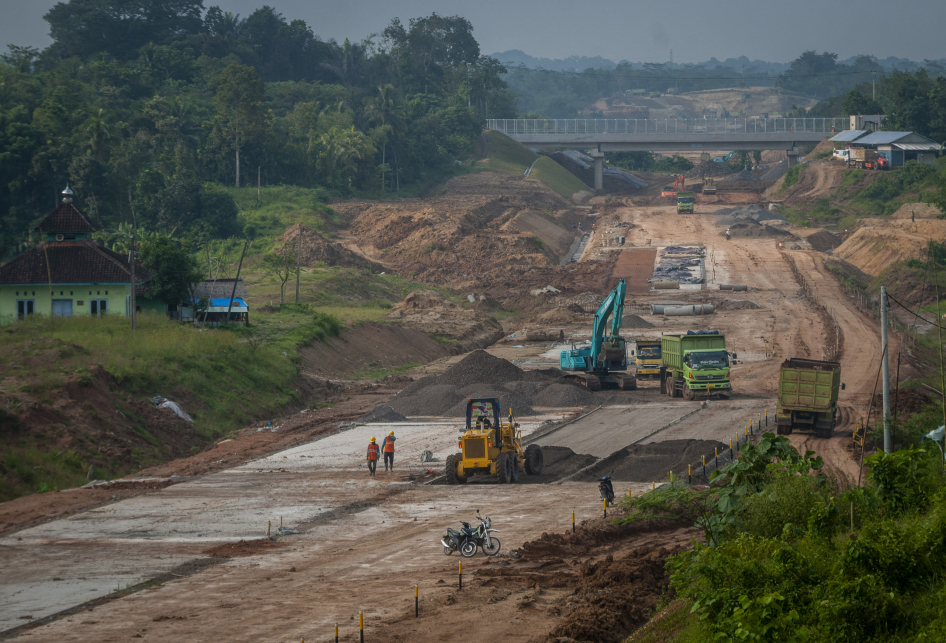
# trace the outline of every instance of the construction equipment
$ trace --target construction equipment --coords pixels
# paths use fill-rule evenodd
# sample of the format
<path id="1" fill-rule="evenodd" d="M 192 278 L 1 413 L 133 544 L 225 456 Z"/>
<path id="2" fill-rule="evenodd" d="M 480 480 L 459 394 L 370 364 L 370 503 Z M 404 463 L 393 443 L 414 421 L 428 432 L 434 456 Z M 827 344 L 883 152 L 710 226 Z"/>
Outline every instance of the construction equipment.
<path id="1" fill-rule="evenodd" d="M 447 456 L 445 464 L 446 480 L 451 484 L 463 484 L 473 475 L 496 476 L 500 483 L 515 483 L 521 469 L 530 475 L 541 475 L 544 463 L 541 448 L 534 444 L 523 448 L 519 424 L 514 421 L 511 407 L 508 411 L 508 423 L 501 424 L 499 401 L 495 398 L 468 398 L 466 409 L 466 420 L 458 445 L 460 453 Z"/>
<path id="2" fill-rule="evenodd" d="M 851 164 L 860 169 L 866 169 L 883 170 L 890 169 L 890 161 L 883 155 L 879 154 L 876 150 L 861 148 L 851 148 L 847 163 L 850 168 Z"/>
<path id="3" fill-rule="evenodd" d="M 568 372 L 567 378 L 582 384 L 590 390 L 600 390 L 603 383 L 615 385 L 622 390 L 633 390 L 637 388 L 635 375 L 621 372 L 627 370 L 627 360 L 626 343 L 620 334 L 626 290 L 626 281 L 622 278 L 595 313 L 591 343 L 588 347 L 577 348 L 573 344 L 571 349 L 560 351 L 560 367 Z M 610 335 L 605 339 L 604 334 L 609 316 L 611 320 Z"/>
<path id="4" fill-rule="evenodd" d="M 687 213 L 692 214 L 694 211 L 694 192 L 677 192 L 677 214 L 683 214 Z"/>
<path id="5" fill-rule="evenodd" d="M 638 379 L 643 378 L 654 379 L 660 377 L 661 355 L 661 341 L 659 340 L 636 340 L 636 348 L 634 352 L 636 365 L 636 376 Z"/>
<path id="6" fill-rule="evenodd" d="M 716 195 L 717 191 L 713 178 L 709 177 L 704 177 L 703 182 L 702 193 L 705 195 Z"/>
<path id="7" fill-rule="evenodd" d="M 732 393 L 730 378 L 730 364 L 735 364 L 737 355 L 726 350 L 725 336 L 717 330 L 710 331 L 689 331 L 684 335 L 663 335 L 661 349 L 662 365 L 660 369 L 661 385 L 661 393 L 665 393 L 672 397 L 681 397 L 690 401 L 700 395 L 718 395 L 724 399 L 728 399 Z"/>
<path id="8" fill-rule="evenodd" d="M 685 174 L 681 174 L 676 177 L 673 185 L 673 189 L 677 192 L 685 190 Z"/>
<path id="9" fill-rule="evenodd" d="M 841 381 L 841 363 L 797 358 L 791 358 L 782 363 L 780 375 L 777 408 L 777 434 L 788 435 L 795 430 L 812 430 L 817 438 L 831 438 L 837 419 L 837 404 L 839 391 L 846 387 Z"/>

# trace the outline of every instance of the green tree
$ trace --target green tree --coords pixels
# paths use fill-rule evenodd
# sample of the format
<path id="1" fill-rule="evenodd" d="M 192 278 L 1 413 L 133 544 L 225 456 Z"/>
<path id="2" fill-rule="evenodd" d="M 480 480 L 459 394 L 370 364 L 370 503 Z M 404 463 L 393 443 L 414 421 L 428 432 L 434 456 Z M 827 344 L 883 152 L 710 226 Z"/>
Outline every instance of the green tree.
<path id="1" fill-rule="evenodd" d="M 189 300 L 195 284 L 201 281 L 203 277 L 202 266 L 197 259 L 178 244 L 167 237 L 162 236 L 141 244 L 140 258 L 144 266 L 155 275 L 148 284 L 148 296 L 173 307 Z"/>
<path id="2" fill-rule="evenodd" d="M 289 279 L 297 269 L 296 243 L 285 243 L 282 247 L 263 257 L 263 264 L 265 271 L 264 276 L 272 275 L 276 277 L 280 284 L 280 304 L 284 303 L 285 288 Z"/>
<path id="3" fill-rule="evenodd" d="M 264 114 L 262 106 L 265 100 L 265 92 L 263 83 L 255 69 L 232 62 L 217 78 L 215 100 L 218 113 L 231 133 L 235 155 L 235 186 L 240 187 L 240 156 L 241 138 L 245 141 L 248 137 L 258 135 L 264 128 Z"/>

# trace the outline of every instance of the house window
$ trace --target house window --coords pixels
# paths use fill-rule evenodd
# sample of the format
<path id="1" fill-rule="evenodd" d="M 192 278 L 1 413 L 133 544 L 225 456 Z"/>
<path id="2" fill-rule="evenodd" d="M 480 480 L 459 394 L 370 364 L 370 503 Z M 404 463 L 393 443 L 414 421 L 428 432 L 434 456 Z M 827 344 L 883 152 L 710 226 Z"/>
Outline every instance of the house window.
<path id="1" fill-rule="evenodd" d="M 91 299 L 90 302 L 90 314 L 93 316 L 104 316 L 107 312 L 107 299 Z"/>
<path id="2" fill-rule="evenodd" d="M 16 303 L 17 305 L 17 314 L 18 318 L 22 319 L 27 316 L 33 315 L 34 311 L 35 301 L 31 299 L 18 299 Z"/>

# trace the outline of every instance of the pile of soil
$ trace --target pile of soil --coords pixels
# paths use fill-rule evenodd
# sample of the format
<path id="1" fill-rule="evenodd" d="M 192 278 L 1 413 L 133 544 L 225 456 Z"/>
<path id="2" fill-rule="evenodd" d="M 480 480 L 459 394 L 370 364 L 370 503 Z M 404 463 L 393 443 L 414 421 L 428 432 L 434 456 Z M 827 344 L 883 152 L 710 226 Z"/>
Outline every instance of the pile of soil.
<path id="1" fill-rule="evenodd" d="M 300 253 L 299 235 L 302 234 L 301 249 L 301 265 L 311 267 L 320 262 L 330 266 L 355 267 L 367 269 L 373 272 L 380 272 L 385 269 L 379 264 L 370 261 L 339 245 L 328 241 L 318 232 L 302 224 L 297 224 L 288 228 L 283 235 L 277 238 L 277 242 L 283 244 L 294 253 Z"/>
<path id="2" fill-rule="evenodd" d="M 604 300 L 604 297 L 595 293 L 589 291 L 584 292 L 573 298 L 569 299 L 560 299 L 557 305 L 560 308 L 566 308 L 574 311 L 576 307 L 584 312 L 596 312 L 598 308 Z"/>
<path id="3" fill-rule="evenodd" d="M 596 397 L 593 392 L 584 387 L 562 382 L 550 384 L 532 398 L 532 404 L 541 407 L 565 407 L 586 406 L 596 403 Z"/>
<path id="4" fill-rule="evenodd" d="M 821 230 L 805 237 L 805 240 L 809 242 L 814 249 L 823 252 L 839 247 L 844 242 L 841 238 L 825 230 Z"/>
<path id="5" fill-rule="evenodd" d="M 568 308 L 558 308 L 544 312 L 534 319 L 538 323 L 548 325 L 580 323 L 588 319 L 583 310 L 576 311 Z"/>
<path id="6" fill-rule="evenodd" d="M 747 300 L 739 300 L 726 298 L 716 303 L 716 308 L 721 311 L 732 310 L 761 309 L 764 307 L 755 302 Z"/>
<path id="7" fill-rule="evenodd" d="M 721 176 L 734 173 L 732 169 L 727 163 L 720 163 L 713 161 L 702 161 L 688 171 L 685 176 L 691 178 L 701 178 L 705 176 Z"/>
<path id="8" fill-rule="evenodd" d="M 730 226 L 741 221 L 751 220 L 757 223 L 770 222 L 780 223 L 788 221 L 776 212 L 770 211 L 756 204 L 728 208 L 723 208 L 716 211 L 714 221 L 719 226 Z"/>
<path id="9" fill-rule="evenodd" d="M 745 169 L 744 170 L 721 179 L 721 181 L 730 182 L 736 182 L 747 181 L 752 182 L 763 180 L 750 171 Z"/>
<path id="10" fill-rule="evenodd" d="M 937 219 L 943 214 L 936 205 L 928 203 L 904 203 L 895 213 L 890 216 L 891 219 Z"/>
<path id="11" fill-rule="evenodd" d="M 647 482 L 664 480 L 672 470 L 677 477 L 687 475 L 687 465 L 699 464 L 703 455 L 712 458 L 717 447 L 721 452 L 729 447 L 721 442 L 710 440 L 682 439 L 632 446 L 618 451 L 600 461 L 593 467 L 577 478 L 579 481 L 592 482 L 603 475 L 611 475 L 614 481 Z"/>
<path id="12" fill-rule="evenodd" d="M 267 539 L 258 539 L 247 541 L 242 539 L 234 543 L 228 543 L 216 546 L 202 552 L 207 556 L 215 558 L 232 558 L 259 555 L 273 549 L 280 548 L 282 545 L 278 542 Z"/>
<path id="13" fill-rule="evenodd" d="M 406 421 L 407 417 L 397 412 L 389 405 L 383 404 L 379 404 L 366 414 L 359 419 L 364 422 L 399 422 Z"/>
<path id="14" fill-rule="evenodd" d="M 636 314 L 622 316 L 622 328 L 653 328 L 654 326 Z"/>
<path id="15" fill-rule="evenodd" d="M 740 220 L 726 226 L 732 237 L 749 238 L 780 237 L 784 237 L 785 233 L 783 230 L 760 224 L 750 219 Z M 719 234 L 724 237 L 726 233 L 724 229 Z"/>
<path id="16" fill-rule="evenodd" d="M 434 291 L 417 291 L 410 294 L 392 308 L 386 319 L 397 322 L 406 327 L 420 330 L 428 334 L 457 341 L 450 349 L 452 355 L 489 346 L 503 338 L 505 334 L 501 324 L 493 317 L 479 311 L 465 309 Z"/>

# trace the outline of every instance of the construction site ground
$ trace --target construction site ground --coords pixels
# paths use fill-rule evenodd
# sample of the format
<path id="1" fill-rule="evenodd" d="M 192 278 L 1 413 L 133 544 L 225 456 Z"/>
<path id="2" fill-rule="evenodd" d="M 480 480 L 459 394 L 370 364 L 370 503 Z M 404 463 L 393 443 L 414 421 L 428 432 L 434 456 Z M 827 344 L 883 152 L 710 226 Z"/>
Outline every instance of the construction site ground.
<path id="1" fill-rule="evenodd" d="M 705 247 L 706 289 L 649 291 L 638 278 L 624 309 L 650 326 L 623 330 L 624 337 L 649 339 L 690 329 L 719 329 L 739 359 L 731 374 L 735 393 L 730 400 L 689 401 L 666 398 L 653 379 L 599 407 L 535 408 L 538 415 L 520 418 L 524 436 L 543 446 L 550 468 L 537 484 L 498 485 L 486 480 L 461 486 L 435 484 L 447 455 L 456 451 L 459 418 L 420 417 L 393 424 L 350 424 L 377 403 L 392 399 L 414 377 L 443 373 L 462 358 L 425 347 L 434 360 L 405 374 L 356 389 L 339 406 L 285 418 L 276 433 L 257 425 L 210 451 L 145 472 L 153 487 L 129 497 L 97 498 L 62 512 L 0 510 L 5 521 L 0 542 L 0 636 L 38 641 L 199 640 L 330 640 L 337 622 L 344 641 L 358 641 L 358 612 L 365 614 L 365 640 L 440 641 L 488 629 L 488 640 L 535 642 L 566 636 L 579 640 L 622 640 L 663 594 L 662 562 L 672 549 L 687 545 L 697 533 L 680 525 L 655 524 L 643 529 L 622 529 L 605 522 L 594 478 L 599 466 L 615 466 L 618 493 L 643 493 L 708 453 L 723 450 L 761 415 L 771 424 L 779 366 L 786 357 L 823 358 L 838 348 L 846 389 L 840 394 L 841 420 L 832 440 L 792 434 L 791 443 L 823 454 L 830 469 L 846 480 L 858 479 L 858 465 L 850 447 L 852 422 L 866 414 L 879 365 L 879 333 L 825 269 L 824 255 L 812 250 L 780 250 L 774 238 L 725 238 L 713 221 L 715 204 L 702 204 L 694 215 L 677 215 L 673 206 L 621 198 L 595 206 L 597 230 L 577 265 L 523 270 L 531 286 L 569 282 L 561 297 L 585 290 L 605 294 L 623 254 L 675 245 L 701 245 Z M 487 351 L 529 370 L 556 367 L 560 349 L 591 337 L 591 315 L 559 308 L 556 294 L 532 296 L 519 283 L 508 289 L 535 312 L 520 325 L 562 331 L 565 342 L 526 342 L 518 327 Z M 458 556 L 446 557 L 439 542 L 445 529 L 473 519 L 477 509 L 491 517 L 503 544 L 498 557 L 464 559 L 463 590 L 457 589 Z M 364 462 L 368 437 L 397 432 L 396 472 L 369 477 Z M 593 627 L 587 592 L 630 594 L 636 602 L 612 604 L 635 618 Z M 649 304 L 665 301 L 716 304 L 717 314 L 694 317 L 651 316 Z M 617 564 L 629 566 L 627 586 L 590 588 L 583 568 Z M 472 283 L 473 273 L 498 284 L 502 274 L 478 256 L 468 277 L 455 276 L 458 283 Z M 353 233 L 344 243 L 382 263 L 391 259 Z M 408 226 L 410 203 L 387 206 L 387 226 Z M 391 250 L 412 262 L 423 256 L 419 238 Z M 618 250 L 604 245 L 608 229 L 620 223 L 627 244 Z M 345 215 L 367 227 L 368 204 L 353 206 Z M 280 525 L 300 531 L 272 543 L 265 534 Z M 506 200 L 477 203 L 480 213 L 508 208 Z M 444 261 L 463 262 L 444 235 Z M 53 507 L 64 492 L 33 497 Z M 414 619 L 414 585 L 420 586 L 420 618 Z M 721 284 L 747 285 L 746 292 L 719 291 Z M 569 322 L 541 322 L 542 315 L 554 312 Z M 573 510 L 580 526 L 575 536 L 569 535 Z M 423 450 L 430 450 L 438 461 L 421 463 Z"/>

